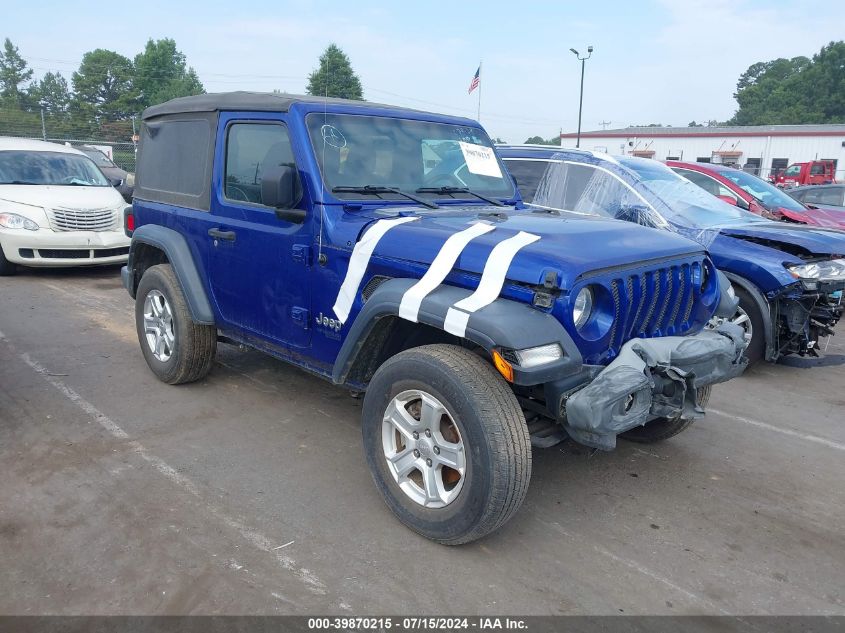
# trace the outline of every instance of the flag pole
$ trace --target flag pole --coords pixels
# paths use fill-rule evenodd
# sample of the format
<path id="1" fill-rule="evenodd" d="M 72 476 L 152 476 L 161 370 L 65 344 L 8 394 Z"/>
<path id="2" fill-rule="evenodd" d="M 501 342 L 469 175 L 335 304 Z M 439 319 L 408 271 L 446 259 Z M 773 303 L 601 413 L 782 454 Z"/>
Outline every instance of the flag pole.
<path id="1" fill-rule="evenodd" d="M 481 72 L 483 59 L 479 64 L 479 72 L 478 95 L 477 119 L 480 123 L 481 96 L 481 88 L 482 90 L 481 81 Z"/>

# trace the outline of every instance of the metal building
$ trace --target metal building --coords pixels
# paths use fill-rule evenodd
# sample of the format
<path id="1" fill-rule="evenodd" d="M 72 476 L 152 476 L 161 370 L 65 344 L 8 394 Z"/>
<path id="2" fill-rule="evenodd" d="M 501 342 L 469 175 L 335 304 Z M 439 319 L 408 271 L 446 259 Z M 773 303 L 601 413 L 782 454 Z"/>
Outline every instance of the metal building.
<path id="1" fill-rule="evenodd" d="M 664 160 L 682 160 L 692 162 L 707 162 L 734 165 L 763 177 L 782 170 L 791 163 L 815 160 L 832 160 L 837 162 L 837 181 L 845 180 L 845 124 L 827 124 L 823 125 L 791 125 L 712 127 L 633 127 L 586 132 L 581 132 L 581 148 L 604 152 L 615 155 L 624 154 Z M 561 134 L 561 145 L 568 147 L 575 147 L 576 133 Z"/>

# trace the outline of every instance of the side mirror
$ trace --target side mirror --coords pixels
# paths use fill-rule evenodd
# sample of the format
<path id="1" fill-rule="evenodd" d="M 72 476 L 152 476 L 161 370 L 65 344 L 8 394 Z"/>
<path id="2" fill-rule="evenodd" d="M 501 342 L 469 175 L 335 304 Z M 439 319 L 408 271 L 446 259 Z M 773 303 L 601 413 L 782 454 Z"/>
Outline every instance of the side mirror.
<path id="1" fill-rule="evenodd" d="M 270 166 L 263 171 L 261 187 L 262 203 L 275 208 L 277 217 L 283 220 L 295 223 L 302 223 L 306 216 L 305 210 L 295 208 L 302 196 L 301 187 L 296 169 L 289 165 Z"/>

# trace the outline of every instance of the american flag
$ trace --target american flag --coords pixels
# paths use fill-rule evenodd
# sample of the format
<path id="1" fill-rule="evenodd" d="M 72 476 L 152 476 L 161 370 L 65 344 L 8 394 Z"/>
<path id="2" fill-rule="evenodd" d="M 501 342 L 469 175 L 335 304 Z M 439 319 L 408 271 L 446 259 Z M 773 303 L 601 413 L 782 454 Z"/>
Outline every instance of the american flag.
<path id="1" fill-rule="evenodd" d="M 469 94 L 479 86 L 480 78 L 480 72 L 481 66 L 479 66 L 469 86 L 468 93 Z"/>

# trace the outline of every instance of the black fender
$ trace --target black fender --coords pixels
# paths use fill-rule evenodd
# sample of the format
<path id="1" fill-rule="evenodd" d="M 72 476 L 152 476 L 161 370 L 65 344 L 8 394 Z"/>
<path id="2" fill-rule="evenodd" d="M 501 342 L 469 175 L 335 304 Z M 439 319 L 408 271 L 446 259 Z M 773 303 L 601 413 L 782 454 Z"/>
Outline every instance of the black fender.
<path id="1" fill-rule="evenodd" d="M 137 228 L 133 233 L 127 265 L 122 269 L 121 273 L 124 285 L 133 298 L 140 279 L 136 279 L 135 257 L 139 245 L 146 244 L 162 251 L 172 267 L 179 282 L 189 308 L 192 320 L 198 324 L 211 325 L 215 323 L 213 311 L 187 242 L 181 234 L 169 228 L 158 225 L 144 225 Z"/>
<path id="2" fill-rule="evenodd" d="M 514 364 L 514 383 L 520 385 L 537 385 L 579 372 L 583 364 L 582 357 L 577 347 L 560 322 L 551 314 L 538 310 L 527 304 L 501 298 L 470 315 L 464 338 L 491 352 L 495 349 L 524 349 L 558 342 L 565 353 L 560 360 L 534 368 L 525 369 Z M 332 379 L 337 384 L 344 383 L 359 353 L 380 320 L 386 317 L 398 317 L 402 296 L 418 279 L 390 279 L 381 284 L 369 298 L 351 325 L 334 365 Z M 418 322 L 442 330 L 448 309 L 457 302 L 472 294 L 472 290 L 441 284 L 423 300 L 418 315 Z"/>
<path id="3" fill-rule="evenodd" d="M 763 317 L 763 321 L 765 340 L 765 360 L 773 360 L 775 351 L 774 342 L 774 330 L 771 316 L 770 305 L 768 301 L 752 282 L 738 275 L 726 271 L 722 271 L 732 284 L 741 288 L 749 294 L 759 309 Z"/>

